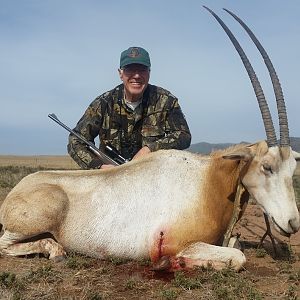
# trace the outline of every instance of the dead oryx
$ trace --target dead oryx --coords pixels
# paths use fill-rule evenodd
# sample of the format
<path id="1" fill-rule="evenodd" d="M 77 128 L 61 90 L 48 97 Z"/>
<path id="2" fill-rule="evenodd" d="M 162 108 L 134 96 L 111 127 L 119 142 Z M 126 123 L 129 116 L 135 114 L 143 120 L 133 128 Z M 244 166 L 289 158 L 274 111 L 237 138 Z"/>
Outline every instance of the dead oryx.
<path id="1" fill-rule="evenodd" d="M 245 204 L 249 196 L 253 197 L 272 221 L 279 232 L 284 235 L 289 235 L 298 231 L 300 224 L 292 182 L 292 177 L 297 164 L 290 145 L 287 118 L 284 101 L 279 82 L 268 57 L 254 36 L 254 41 L 263 55 L 270 72 L 274 86 L 278 110 L 280 129 L 280 141 L 278 145 L 268 106 L 257 78 L 245 54 L 227 26 L 211 11 L 218 20 L 234 44 L 247 70 L 256 94 L 266 131 L 267 140 L 250 145 L 241 145 L 204 156 L 176 150 L 163 150 L 152 153 L 144 158 L 108 170 L 48 171 L 41 171 L 28 176 L 15 186 L 5 199 L 0 211 L 0 221 L 4 228 L 4 233 L 0 240 L 0 254 L 16 256 L 34 253 L 46 253 L 50 259 L 58 260 L 70 250 L 103 259 L 109 256 L 125 257 L 135 259 L 150 257 L 156 270 L 170 270 L 211 265 L 218 269 L 223 268 L 229 263 L 238 271 L 246 261 L 244 254 L 240 250 L 227 247 L 216 246 L 221 243 L 233 213 L 233 199 L 240 182 L 246 191 L 242 194 L 241 206 Z M 31 238 L 46 232 L 52 234 L 55 239 L 49 238 L 31 241 Z"/>

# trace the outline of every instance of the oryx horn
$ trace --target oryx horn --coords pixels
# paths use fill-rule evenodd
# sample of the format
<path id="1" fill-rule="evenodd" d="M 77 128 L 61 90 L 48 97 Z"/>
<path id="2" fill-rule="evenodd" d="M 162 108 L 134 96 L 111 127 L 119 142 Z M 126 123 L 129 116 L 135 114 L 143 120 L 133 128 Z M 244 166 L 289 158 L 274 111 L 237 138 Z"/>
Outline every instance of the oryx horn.
<path id="1" fill-rule="evenodd" d="M 241 19 L 229 10 L 224 8 L 224 10 L 230 14 L 236 21 L 238 21 L 248 34 L 254 43 L 261 54 L 263 58 L 270 75 L 275 95 L 277 106 L 279 122 L 280 132 L 280 146 L 290 146 L 288 122 L 285 103 L 283 94 L 280 82 L 273 65 L 267 53 L 252 31 L 250 29 Z"/>
<path id="2" fill-rule="evenodd" d="M 276 146 L 277 144 L 277 140 L 275 131 L 270 111 L 260 83 L 256 75 L 250 62 L 242 48 L 239 43 L 230 30 L 225 24 L 212 10 L 205 6 L 202 6 L 211 13 L 222 27 L 228 36 L 238 53 L 244 65 L 249 77 L 253 87 L 259 106 L 263 120 L 267 138 L 267 143 L 269 147 Z"/>

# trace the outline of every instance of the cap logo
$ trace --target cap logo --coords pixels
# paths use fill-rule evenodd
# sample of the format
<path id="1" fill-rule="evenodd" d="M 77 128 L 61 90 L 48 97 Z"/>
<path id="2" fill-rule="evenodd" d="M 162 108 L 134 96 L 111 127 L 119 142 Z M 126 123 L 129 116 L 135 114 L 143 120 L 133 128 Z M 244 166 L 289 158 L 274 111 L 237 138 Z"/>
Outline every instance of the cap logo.
<path id="1" fill-rule="evenodd" d="M 129 54 L 128 55 L 129 57 L 134 58 L 138 57 L 140 55 L 139 50 L 138 48 L 132 48 Z"/>

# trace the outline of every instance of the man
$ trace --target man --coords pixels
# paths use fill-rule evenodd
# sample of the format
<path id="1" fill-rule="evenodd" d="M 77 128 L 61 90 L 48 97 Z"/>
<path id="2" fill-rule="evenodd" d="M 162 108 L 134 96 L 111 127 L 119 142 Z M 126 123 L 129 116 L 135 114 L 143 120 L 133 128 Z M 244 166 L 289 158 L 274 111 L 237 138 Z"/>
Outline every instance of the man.
<path id="1" fill-rule="evenodd" d="M 148 84 L 150 76 L 150 68 L 151 66 L 149 54 L 146 50 L 140 47 L 131 47 L 121 53 L 120 62 L 119 74 L 122 84 L 96 98 L 90 105 L 74 129 L 88 140 L 94 143 L 94 139 L 99 135 L 100 141 L 100 149 L 105 153 L 105 146 L 109 145 L 114 147 L 119 151 L 121 155 L 127 159 L 136 159 L 149 153 L 161 149 L 184 149 L 190 147 L 191 135 L 187 123 L 179 105 L 177 98 L 168 91 L 160 87 Z M 102 169 L 112 167 L 112 165 L 106 165 L 79 140 L 74 135 L 70 134 L 69 138 L 68 151 L 70 155 L 77 163 L 81 167 L 85 169 L 98 168 Z"/>

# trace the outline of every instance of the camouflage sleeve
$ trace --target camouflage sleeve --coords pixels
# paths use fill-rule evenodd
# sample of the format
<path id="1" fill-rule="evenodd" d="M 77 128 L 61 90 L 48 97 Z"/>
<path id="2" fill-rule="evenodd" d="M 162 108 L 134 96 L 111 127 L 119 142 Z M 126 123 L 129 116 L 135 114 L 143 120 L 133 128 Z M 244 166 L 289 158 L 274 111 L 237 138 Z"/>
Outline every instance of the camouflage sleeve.
<path id="1" fill-rule="evenodd" d="M 96 98 L 90 105 L 87 109 L 84 114 L 79 121 L 73 130 L 81 135 L 87 140 L 93 143 L 99 132 L 102 122 L 101 103 L 101 98 Z M 69 154 L 73 159 L 81 168 L 85 169 L 98 168 L 103 164 L 99 158 L 81 141 L 77 137 L 70 133 L 69 138 L 69 142 L 67 148 Z"/>
<path id="2" fill-rule="evenodd" d="M 191 134 L 187 123 L 184 115 L 180 107 L 177 99 L 175 99 L 174 103 L 171 109 L 167 113 L 166 117 L 165 130 L 165 136 L 153 142 L 145 145 L 152 151 L 156 151 L 160 149 L 177 149 L 181 150 L 185 149 L 189 147 L 191 142 Z"/>

